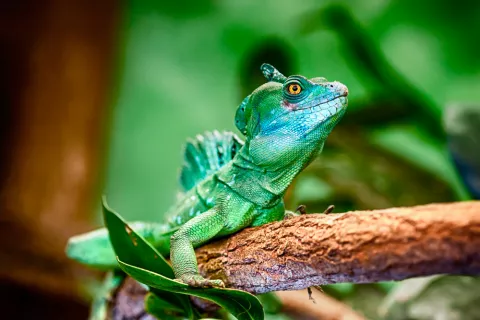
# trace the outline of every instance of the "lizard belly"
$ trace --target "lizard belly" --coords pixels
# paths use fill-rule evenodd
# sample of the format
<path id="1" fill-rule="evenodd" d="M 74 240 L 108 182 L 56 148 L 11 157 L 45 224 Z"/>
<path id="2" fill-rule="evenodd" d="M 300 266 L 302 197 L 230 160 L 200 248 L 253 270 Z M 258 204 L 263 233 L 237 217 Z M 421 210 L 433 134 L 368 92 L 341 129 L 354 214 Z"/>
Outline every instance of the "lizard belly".
<path id="1" fill-rule="evenodd" d="M 259 207 L 255 209 L 255 213 L 254 218 L 251 225 L 254 226 L 259 226 L 268 223 L 276 221 L 280 221 L 284 219 L 285 213 L 285 207 L 282 198 L 277 204 L 269 208 L 265 208 Z"/>
<path id="2" fill-rule="evenodd" d="M 222 236 L 231 234 L 249 226 L 256 226 L 275 221 L 283 220 L 285 210 L 283 202 L 281 198 L 277 199 L 274 203 L 267 207 L 255 203 L 244 197 L 244 195 L 222 181 L 214 174 L 200 183 L 185 194 L 169 212 L 169 216 L 168 223 L 172 228 L 181 226 L 193 218 L 204 213 L 221 202 L 225 202 L 222 206 L 222 214 L 226 215 L 224 228 L 219 232 L 218 236 Z M 268 202 L 273 202 L 271 198 Z"/>

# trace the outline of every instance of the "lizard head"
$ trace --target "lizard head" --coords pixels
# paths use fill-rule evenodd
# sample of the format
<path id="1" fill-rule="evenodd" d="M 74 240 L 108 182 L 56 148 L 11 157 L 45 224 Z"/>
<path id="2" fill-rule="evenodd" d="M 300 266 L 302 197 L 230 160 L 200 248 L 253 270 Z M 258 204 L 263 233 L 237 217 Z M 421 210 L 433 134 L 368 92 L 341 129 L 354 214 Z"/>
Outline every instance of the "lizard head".
<path id="1" fill-rule="evenodd" d="M 291 141 L 286 146 L 292 145 L 293 140 L 303 140 L 311 144 L 321 144 L 344 114 L 347 106 L 347 98 L 348 90 L 346 86 L 338 82 L 329 82 L 324 78 L 316 78 L 308 79 L 299 75 L 286 77 L 272 66 L 264 63 L 261 69 L 268 81 L 250 94 L 239 107 L 236 114 L 236 126 L 250 141 L 261 139 L 277 146 L 277 150 L 282 147 L 273 140 L 283 139 Z"/>

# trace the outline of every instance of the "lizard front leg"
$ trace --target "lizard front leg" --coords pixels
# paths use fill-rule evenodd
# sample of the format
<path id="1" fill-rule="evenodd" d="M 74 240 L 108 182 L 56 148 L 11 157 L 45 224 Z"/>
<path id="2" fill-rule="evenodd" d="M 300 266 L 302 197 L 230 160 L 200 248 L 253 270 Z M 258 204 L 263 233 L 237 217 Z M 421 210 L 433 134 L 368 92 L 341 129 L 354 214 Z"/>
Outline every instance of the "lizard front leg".
<path id="1" fill-rule="evenodd" d="M 175 232 L 171 238 L 171 244 L 170 255 L 175 275 L 177 279 L 191 286 L 200 287 L 211 287 L 213 286 L 224 287 L 223 281 L 219 280 L 211 280 L 203 278 L 199 273 L 194 248 L 195 247 L 210 240 L 222 230 L 225 224 L 226 217 L 217 206 L 208 211 L 188 221 Z"/>

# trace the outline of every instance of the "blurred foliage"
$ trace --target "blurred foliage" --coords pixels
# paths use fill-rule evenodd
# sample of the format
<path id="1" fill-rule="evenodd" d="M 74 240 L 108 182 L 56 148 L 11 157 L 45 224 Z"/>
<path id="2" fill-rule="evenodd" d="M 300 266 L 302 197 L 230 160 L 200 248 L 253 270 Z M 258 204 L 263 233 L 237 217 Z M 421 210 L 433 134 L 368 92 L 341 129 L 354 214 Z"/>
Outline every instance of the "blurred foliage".
<path id="1" fill-rule="evenodd" d="M 448 148 L 452 158 L 465 184 L 472 195 L 476 199 L 480 199 L 480 103 L 475 104 L 449 106 L 445 112 L 444 121 L 447 136 Z"/>
<path id="2" fill-rule="evenodd" d="M 381 314 L 384 319 L 411 319 L 426 320 L 430 319 L 467 320 L 478 319 L 480 314 L 480 278 L 461 276 L 435 276 L 433 277 L 405 280 L 387 297 L 385 302 L 381 307 Z"/>
<path id="3" fill-rule="evenodd" d="M 471 57 L 476 42 L 470 40 L 473 30 L 478 30 L 480 5 L 473 1 L 467 7 L 448 2 L 426 1 L 419 3 L 411 1 L 394 2 L 376 1 L 304 1 L 301 5 L 289 1 L 241 2 L 231 0 L 219 2 L 203 1 L 184 1 L 182 6 L 153 1 L 130 2 L 126 13 L 122 38 L 123 52 L 119 89 L 114 118 L 106 190 L 112 203 L 130 217 L 158 220 L 172 202 L 177 188 L 177 175 L 181 157 L 181 147 L 187 137 L 212 129 L 233 129 L 234 110 L 243 98 L 264 81 L 258 69 L 262 62 L 272 63 L 286 74 L 300 73 L 311 77 L 321 76 L 342 81 L 350 88 L 350 108 L 342 124 L 346 128 L 358 127 L 362 131 L 367 143 L 374 144 L 389 157 L 400 158 L 451 188 L 451 195 L 439 194 L 438 200 L 467 197 L 450 162 L 444 147 L 441 113 L 446 103 L 451 101 L 468 102 L 480 100 L 480 81 L 473 81 L 480 74 L 480 63 Z M 459 22 L 445 24 L 445 17 Z M 327 142 L 326 151 L 332 146 Z"/>
<path id="4" fill-rule="evenodd" d="M 460 106 L 466 104 L 478 105 L 480 98 L 480 66 L 478 33 L 480 29 L 480 1 L 464 1 L 461 5 L 454 1 L 414 0 L 394 1 L 370 0 L 346 1 L 244 1 L 183 1 L 182 4 L 151 1 L 129 2 L 124 21 L 122 39 L 123 60 L 114 117 L 106 186 L 106 191 L 112 204 L 124 212 L 127 219 L 161 220 L 178 189 L 177 176 L 181 159 L 181 147 L 186 138 L 207 130 L 234 130 L 233 120 L 235 109 L 244 97 L 265 81 L 258 68 L 262 62 L 271 63 L 286 75 L 297 73 L 310 77 L 321 76 L 345 83 L 349 88 L 349 110 L 326 144 L 324 152 L 297 180 L 286 195 L 290 209 L 301 203 L 307 204 L 309 212 L 322 212 L 330 203 L 336 206 L 336 212 L 469 199 L 470 195 L 464 184 L 473 173 L 466 174 L 462 161 L 466 150 L 473 148 L 462 143 L 476 130 L 448 130 L 452 127 L 446 119 L 447 136 L 443 130 L 442 115 L 446 105 L 461 114 Z M 378 317 L 365 299 L 378 304 L 390 286 L 362 285 L 346 287 L 325 286 L 325 291 L 359 309 L 373 318 Z M 469 286 L 462 281 L 451 280 L 452 285 Z"/>
<path id="5" fill-rule="evenodd" d="M 300 179 L 294 187 L 302 189 L 293 193 L 295 204 L 300 203 L 306 204 L 309 212 L 322 212 L 326 206 L 333 203 L 336 207 L 336 212 L 342 212 L 347 210 L 374 209 L 398 206 L 407 206 L 438 201 L 450 201 L 454 199 L 451 187 L 441 179 L 425 171 L 402 158 L 397 157 L 369 140 L 358 128 L 342 126 L 336 129 L 327 142 L 329 146 L 322 154 L 305 172 L 310 180 L 314 177 L 321 180 L 329 189 L 323 190 L 323 194 L 318 194 L 318 189 L 314 187 L 308 188 L 302 186 L 304 179 Z M 302 199 L 306 195 L 310 200 Z"/>

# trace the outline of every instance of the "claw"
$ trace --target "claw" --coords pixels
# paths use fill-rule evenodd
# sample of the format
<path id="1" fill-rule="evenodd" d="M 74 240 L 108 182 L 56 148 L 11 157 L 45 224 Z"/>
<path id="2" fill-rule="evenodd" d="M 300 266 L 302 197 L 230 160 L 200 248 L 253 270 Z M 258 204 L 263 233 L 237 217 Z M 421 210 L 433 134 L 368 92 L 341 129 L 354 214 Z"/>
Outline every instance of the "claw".
<path id="1" fill-rule="evenodd" d="M 314 298 L 312 296 L 312 291 L 311 287 L 308 287 L 307 289 L 309 300 L 311 300 L 315 305 L 316 303 L 316 302 Z"/>
<path id="2" fill-rule="evenodd" d="M 327 207 L 323 213 L 324 214 L 330 214 L 335 208 L 335 206 L 333 205 L 331 205 Z"/>
<path id="3" fill-rule="evenodd" d="M 220 287 L 224 288 L 225 286 L 223 281 L 221 280 L 212 280 L 203 278 L 201 275 L 197 274 L 188 274 L 187 275 L 183 275 L 180 279 L 176 279 L 190 286 L 195 287 L 205 288 L 212 287 Z"/>
<path id="4" fill-rule="evenodd" d="M 295 212 L 299 212 L 302 216 L 302 214 L 307 214 L 306 207 L 305 205 L 299 205 L 295 211 Z"/>

